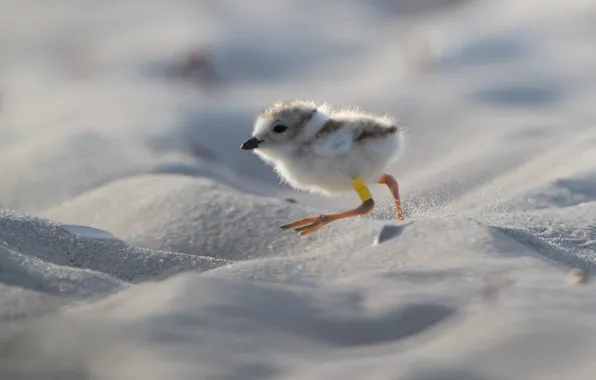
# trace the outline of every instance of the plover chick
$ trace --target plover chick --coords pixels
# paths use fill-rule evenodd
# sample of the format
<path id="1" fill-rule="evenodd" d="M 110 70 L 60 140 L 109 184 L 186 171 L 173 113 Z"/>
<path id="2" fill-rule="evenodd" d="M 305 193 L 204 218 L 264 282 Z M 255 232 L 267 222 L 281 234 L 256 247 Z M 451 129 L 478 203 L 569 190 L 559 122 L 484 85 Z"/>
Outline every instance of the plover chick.
<path id="1" fill-rule="evenodd" d="M 404 147 L 403 130 L 390 116 L 379 116 L 361 112 L 357 109 L 333 110 L 325 104 L 318 104 L 312 101 L 294 100 L 276 102 L 265 109 L 256 118 L 252 137 L 241 146 L 241 150 L 253 150 L 260 158 L 273 167 L 279 176 L 294 188 L 327 195 L 353 190 L 357 192 L 362 203 L 359 207 L 346 211 L 304 218 L 280 227 L 283 230 L 293 228 L 302 235 L 309 234 L 334 221 L 369 213 L 374 207 L 374 201 L 367 186 L 371 184 L 386 184 L 393 195 L 397 219 L 403 220 L 403 214 L 397 182 L 393 176 L 385 172 L 387 166 L 398 158 Z"/>

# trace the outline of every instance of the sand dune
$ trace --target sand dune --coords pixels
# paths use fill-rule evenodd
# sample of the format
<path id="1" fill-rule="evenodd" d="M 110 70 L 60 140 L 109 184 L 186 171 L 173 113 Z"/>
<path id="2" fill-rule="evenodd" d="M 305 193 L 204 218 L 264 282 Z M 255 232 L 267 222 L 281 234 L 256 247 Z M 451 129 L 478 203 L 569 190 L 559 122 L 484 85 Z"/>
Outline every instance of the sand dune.
<path id="1" fill-rule="evenodd" d="M 58 266 L 66 266 L 97 271 L 127 282 L 136 282 L 161 276 L 164 268 L 170 274 L 181 270 L 196 269 L 210 269 L 226 262 L 202 256 L 171 252 L 161 252 L 139 248 L 122 243 L 117 240 L 109 240 L 81 237 L 62 228 L 56 223 L 23 214 L 3 211 L 0 220 L 0 239 L 8 248 L 7 252 L 15 251 Z M 109 250 L 111 254 L 102 254 Z"/>

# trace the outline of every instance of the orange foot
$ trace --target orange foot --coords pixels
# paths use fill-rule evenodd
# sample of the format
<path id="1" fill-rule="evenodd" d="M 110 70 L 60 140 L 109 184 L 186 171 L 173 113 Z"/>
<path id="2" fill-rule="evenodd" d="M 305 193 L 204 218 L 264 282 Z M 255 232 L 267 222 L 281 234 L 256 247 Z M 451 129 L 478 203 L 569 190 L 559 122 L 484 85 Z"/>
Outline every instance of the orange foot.
<path id="1" fill-rule="evenodd" d="M 358 208 L 351 210 L 331 214 L 327 214 L 316 216 L 307 217 L 279 227 L 284 230 L 293 228 L 302 236 L 316 231 L 328 224 L 334 221 L 366 214 L 370 212 L 374 207 L 374 200 L 371 198 L 362 203 Z"/>

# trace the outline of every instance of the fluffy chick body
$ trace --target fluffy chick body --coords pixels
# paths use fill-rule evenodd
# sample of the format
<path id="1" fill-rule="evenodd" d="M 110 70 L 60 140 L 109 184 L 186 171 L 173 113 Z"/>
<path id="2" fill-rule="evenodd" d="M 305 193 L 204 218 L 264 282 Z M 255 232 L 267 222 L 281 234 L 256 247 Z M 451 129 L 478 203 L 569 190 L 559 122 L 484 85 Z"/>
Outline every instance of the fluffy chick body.
<path id="1" fill-rule="evenodd" d="M 374 184 L 388 166 L 400 156 L 404 148 L 404 132 L 395 119 L 389 116 L 380 116 L 362 112 L 357 109 L 334 110 L 324 104 L 320 105 L 310 101 L 276 102 L 261 112 L 255 123 L 252 140 L 258 142 L 258 147 L 254 148 L 255 153 L 274 168 L 283 181 L 295 188 L 327 195 L 340 192 L 353 191 L 352 179 L 360 177 L 368 184 Z M 280 126 L 285 127 L 283 132 L 276 132 Z"/>

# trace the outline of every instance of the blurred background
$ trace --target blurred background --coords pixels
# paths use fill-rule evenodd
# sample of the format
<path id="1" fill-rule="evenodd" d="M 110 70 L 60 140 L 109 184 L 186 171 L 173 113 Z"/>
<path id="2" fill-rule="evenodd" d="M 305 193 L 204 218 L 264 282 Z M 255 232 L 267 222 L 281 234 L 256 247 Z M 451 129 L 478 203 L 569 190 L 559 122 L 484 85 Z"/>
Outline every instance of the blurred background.
<path id="1" fill-rule="evenodd" d="M 401 183 L 408 215 L 453 212 L 453 208 L 499 207 L 515 196 L 499 178 L 552 149 L 563 140 L 595 128 L 594 89 L 596 82 L 596 1 L 573 0 L 328 0 L 256 0 L 249 2 L 226 0 L 62 1 L 1 0 L 0 9 L 0 206 L 37 213 L 114 179 L 142 173 L 177 173 L 212 177 L 244 192 L 296 198 L 313 206 L 339 207 L 346 202 L 341 197 L 332 203 L 306 194 L 292 194 L 256 156 L 238 150 L 241 143 L 250 135 L 254 118 L 262 108 L 279 99 L 307 98 L 341 107 L 354 105 L 371 112 L 388 113 L 399 118 L 408 130 L 408 153 L 391 169 Z M 384 190 L 374 190 L 379 198 L 389 199 Z"/>

